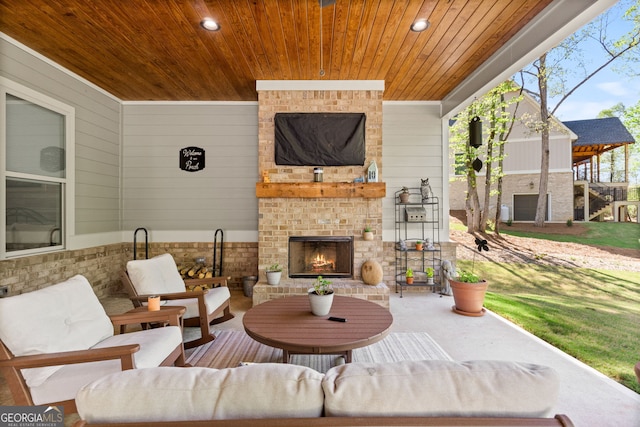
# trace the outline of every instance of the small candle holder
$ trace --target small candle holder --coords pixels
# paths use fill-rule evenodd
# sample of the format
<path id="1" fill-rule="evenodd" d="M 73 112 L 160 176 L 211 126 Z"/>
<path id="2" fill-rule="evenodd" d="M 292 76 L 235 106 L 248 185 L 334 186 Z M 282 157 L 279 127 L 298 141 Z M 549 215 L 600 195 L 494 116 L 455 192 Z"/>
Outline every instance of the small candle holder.
<path id="1" fill-rule="evenodd" d="M 148 311 L 159 311 L 160 309 L 160 296 L 149 296 L 148 299 L 148 306 L 147 304 Z"/>

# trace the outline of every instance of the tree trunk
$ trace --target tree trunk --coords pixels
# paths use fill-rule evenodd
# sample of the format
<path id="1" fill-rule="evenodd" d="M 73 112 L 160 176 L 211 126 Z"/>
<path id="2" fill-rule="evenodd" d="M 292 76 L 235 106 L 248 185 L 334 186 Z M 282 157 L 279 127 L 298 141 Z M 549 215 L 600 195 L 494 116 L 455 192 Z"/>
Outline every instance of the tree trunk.
<path id="1" fill-rule="evenodd" d="M 475 171 L 471 166 L 472 158 L 472 150 L 467 146 L 467 156 L 466 160 L 467 168 L 467 195 L 465 204 L 467 219 L 467 230 L 470 234 L 478 230 L 480 223 L 480 210 L 479 199 L 477 189 L 477 179 Z"/>
<path id="2" fill-rule="evenodd" d="M 540 57 L 540 65 L 538 78 L 538 82 L 540 94 L 540 117 L 542 125 L 541 134 L 541 163 L 539 187 L 539 193 L 534 224 L 537 227 L 544 227 L 545 220 L 545 216 L 547 209 L 547 196 L 549 168 L 549 125 L 550 119 L 548 111 L 548 103 L 546 59 L 546 53 Z"/>
<path id="3" fill-rule="evenodd" d="M 492 167 L 493 149 L 496 132 L 495 130 L 496 126 L 496 113 L 495 109 L 497 108 L 495 102 L 491 105 L 490 116 L 490 133 L 487 139 L 487 152 L 485 164 L 485 177 L 484 208 L 482 212 L 479 231 L 485 233 L 489 217 L 489 210 L 491 193 L 492 183 Z"/>
<path id="4" fill-rule="evenodd" d="M 494 232 L 498 235 L 500 235 L 500 225 L 501 215 L 502 195 L 503 173 L 503 166 L 504 154 L 506 142 L 506 124 L 504 122 L 500 132 L 499 139 L 501 143 L 499 147 L 498 166 L 497 193 L 496 203 L 495 226 Z M 502 95 L 502 108 L 503 114 L 506 109 L 504 102 L 504 95 Z M 515 117 L 515 111 L 514 114 Z"/>
<path id="5" fill-rule="evenodd" d="M 611 150 L 609 153 L 610 153 L 610 181 L 611 183 L 616 182 L 622 182 L 618 178 L 619 171 L 616 167 L 616 161 L 615 150 Z"/>
<path id="6" fill-rule="evenodd" d="M 468 186 L 468 193 L 466 203 L 468 231 L 469 233 L 473 233 L 479 230 L 481 216 L 480 213 L 479 199 L 476 187 Z"/>

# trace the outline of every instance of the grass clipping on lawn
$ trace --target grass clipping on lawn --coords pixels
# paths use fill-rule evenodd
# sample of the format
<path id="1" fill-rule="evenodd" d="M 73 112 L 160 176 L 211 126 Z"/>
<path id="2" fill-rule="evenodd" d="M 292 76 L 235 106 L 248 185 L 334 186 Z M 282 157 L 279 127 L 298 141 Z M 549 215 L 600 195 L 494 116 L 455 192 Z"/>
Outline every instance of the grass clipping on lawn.
<path id="1" fill-rule="evenodd" d="M 640 274 L 633 272 L 559 267 L 531 264 L 480 262 L 476 261 L 473 269 L 476 274 L 490 281 L 489 287 L 485 301 L 485 306 L 496 313 L 638 393 L 640 388 L 632 368 L 640 358 L 640 335 L 637 328 L 640 323 Z M 473 261 L 458 260 L 458 269 L 471 270 Z"/>

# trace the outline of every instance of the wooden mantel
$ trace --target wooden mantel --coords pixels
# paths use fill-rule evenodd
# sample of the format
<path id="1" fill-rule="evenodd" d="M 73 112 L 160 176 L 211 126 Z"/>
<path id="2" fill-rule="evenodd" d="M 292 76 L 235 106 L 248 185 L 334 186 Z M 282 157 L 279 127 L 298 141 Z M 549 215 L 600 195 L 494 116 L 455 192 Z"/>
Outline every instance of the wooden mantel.
<path id="1" fill-rule="evenodd" d="M 382 182 L 378 183 L 351 183 L 329 182 L 289 183 L 264 183 L 260 182 L 256 184 L 256 196 L 259 198 L 383 198 L 386 194 L 386 184 Z"/>

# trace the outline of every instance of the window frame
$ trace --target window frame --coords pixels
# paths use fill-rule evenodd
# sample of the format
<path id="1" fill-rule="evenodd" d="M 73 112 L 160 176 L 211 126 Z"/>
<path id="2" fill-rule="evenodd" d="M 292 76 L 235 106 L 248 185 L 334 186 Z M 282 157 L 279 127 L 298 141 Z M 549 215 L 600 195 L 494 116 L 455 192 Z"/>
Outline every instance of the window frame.
<path id="1" fill-rule="evenodd" d="M 0 260 L 61 251 L 68 249 L 70 236 L 75 235 L 75 108 L 58 100 L 8 79 L 0 76 L 0 130 L 0 181 L 0 185 L 3 190 L 0 199 L 0 249 Z M 7 94 L 17 97 L 64 116 L 65 177 L 61 178 L 23 173 L 7 172 L 6 156 L 7 144 Z M 62 185 L 62 204 L 61 208 L 62 222 L 61 244 L 59 245 L 7 252 L 6 247 L 7 238 L 6 231 L 6 192 L 7 178 L 35 180 Z"/>

